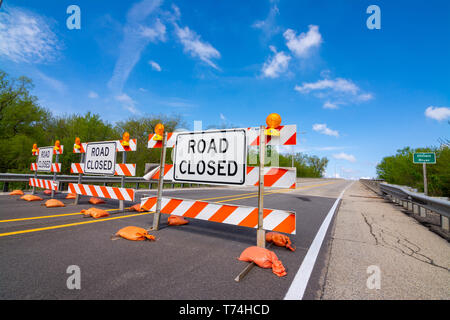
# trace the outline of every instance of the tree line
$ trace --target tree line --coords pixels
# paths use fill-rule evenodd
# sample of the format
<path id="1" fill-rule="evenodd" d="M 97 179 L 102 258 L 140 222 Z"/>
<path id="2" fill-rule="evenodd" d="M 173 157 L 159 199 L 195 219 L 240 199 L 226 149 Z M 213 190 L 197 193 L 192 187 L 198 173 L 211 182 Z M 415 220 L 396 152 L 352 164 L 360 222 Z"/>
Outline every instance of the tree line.
<path id="1" fill-rule="evenodd" d="M 413 164 L 413 154 L 417 152 L 436 152 L 436 164 L 427 164 L 427 169 L 428 191 L 429 195 L 434 196 L 450 197 L 450 149 L 447 145 L 443 144 L 439 147 L 435 147 L 419 148 L 415 149 L 408 147 L 398 150 L 396 154 L 392 156 L 384 157 L 381 162 L 376 166 L 377 174 L 380 179 L 384 179 L 388 183 L 413 187 L 422 192 L 424 191 L 423 169 L 422 164 Z"/>
<path id="2" fill-rule="evenodd" d="M 141 177 L 144 173 L 145 163 L 160 163 L 160 149 L 148 149 L 146 144 L 149 134 L 154 132 L 155 125 L 163 122 L 166 132 L 172 132 L 185 126 L 181 116 L 151 115 L 130 118 L 113 124 L 102 119 L 100 115 L 89 112 L 84 114 L 54 115 L 47 109 L 39 104 L 38 98 L 30 93 L 33 88 L 32 80 L 26 77 L 11 78 L 6 72 L 0 71 L 0 172 L 23 173 L 30 173 L 30 164 L 36 161 L 36 157 L 31 155 L 31 150 L 34 143 L 40 146 L 52 146 L 58 139 L 65 149 L 58 162 L 62 163 L 62 174 L 70 174 L 70 164 L 80 162 L 80 154 L 71 153 L 75 138 L 79 137 L 82 142 L 88 142 L 114 140 L 120 139 L 125 131 L 129 132 L 131 138 L 138 140 L 137 151 L 127 153 L 127 163 L 136 163 L 136 174 Z M 294 156 L 294 165 L 297 169 L 297 177 L 322 177 L 324 173 L 328 162 L 328 158 L 321 158 L 297 152 Z M 292 155 L 278 154 L 279 166 L 291 167 L 292 162 Z M 171 152 L 167 152 L 167 163 L 171 163 Z M 121 153 L 118 153 L 117 161 L 121 161 Z M 269 148 L 268 153 L 277 151 Z"/>

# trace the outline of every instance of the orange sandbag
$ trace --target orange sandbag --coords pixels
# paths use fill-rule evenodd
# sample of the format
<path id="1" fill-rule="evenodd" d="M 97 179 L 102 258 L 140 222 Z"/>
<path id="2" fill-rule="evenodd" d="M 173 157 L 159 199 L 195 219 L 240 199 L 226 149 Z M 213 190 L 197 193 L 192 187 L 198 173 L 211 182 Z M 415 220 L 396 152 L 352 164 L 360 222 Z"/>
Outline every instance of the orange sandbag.
<path id="1" fill-rule="evenodd" d="M 168 217 L 168 225 L 171 226 L 184 225 L 190 223 L 187 220 L 180 216 L 172 215 Z"/>
<path id="2" fill-rule="evenodd" d="M 54 199 L 50 199 L 45 202 L 45 206 L 48 208 L 57 207 L 65 207 L 64 203 L 58 200 Z"/>
<path id="3" fill-rule="evenodd" d="M 91 216 L 94 218 L 98 218 L 105 217 L 109 216 L 109 213 L 104 210 L 96 208 L 92 207 L 94 208 L 92 208 L 85 210 L 81 210 L 81 213 L 84 213 L 85 216 Z"/>
<path id="4" fill-rule="evenodd" d="M 295 247 L 293 247 L 292 248 L 290 239 L 288 236 L 275 232 L 268 232 L 266 235 L 266 240 L 267 242 L 271 242 L 278 246 L 285 247 L 291 250 L 291 251 L 295 251 Z"/>
<path id="5" fill-rule="evenodd" d="M 52 191 L 47 189 L 45 191 L 44 189 L 44 194 L 49 195 L 51 195 Z"/>
<path id="6" fill-rule="evenodd" d="M 128 226 L 119 230 L 116 234 L 116 236 L 120 236 L 123 238 L 130 240 L 136 241 L 151 240 L 155 241 L 155 237 L 152 235 L 148 234 L 147 230 L 144 229 L 139 227 L 132 226 Z"/>
<path id="7" fill-rule="evenodd" d="M 68 193 L 66 197 L 66 199 L 75 199 L 76 198 L 76 194 L 72 193 Z"/>
<path id="8" fill-rule="evenodd" d="M 141 210 L 141 205 L 139 204 L 135 204 L 137 205 L 134 205 L 130 208 L 133 210 L 139 212 L 143 212 L 146 210 L 142 209 Z"/>
<path id="9" fill-rule="evenodd" d="M 40 197 L 35 195 L 25 195 L 20 198 L 27 201 L 39 201 L 44 200 Z"/>
<path id="10" fill-rule="evenodd" d="M 253 247 L 249 247 L 242 252 L 239 258 L 240 261 L 254 262 L 257 265 L 262 268 L 272 268 L 273 273 L 280 277 L 287 274 L 283 265 L 274 252 L 267 249 L 255 246 L 251 246 Z"/>
<path id="11" fill-rule="evenodd" d="M 91 203 L 95 205 L 97 204 L 101 204 L 105 203 L 105 201 L 101 199 L 95 197 L 91 197 L 89 201 Z"/>
<path id="12" fill-rule="evenodd" d="M 13 190 L 13 191 L 8 194 L 10 195 L 24 195 L 23 191 L 21 190 Z"/>

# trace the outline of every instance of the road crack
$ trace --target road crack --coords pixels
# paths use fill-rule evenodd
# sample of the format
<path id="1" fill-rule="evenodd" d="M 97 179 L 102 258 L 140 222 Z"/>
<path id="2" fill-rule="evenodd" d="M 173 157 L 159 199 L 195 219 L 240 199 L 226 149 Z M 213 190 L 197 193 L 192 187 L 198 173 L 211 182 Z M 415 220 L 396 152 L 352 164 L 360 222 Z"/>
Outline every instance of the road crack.
<path id="1" fill-rule="evenodd" d="M 366 224 L 368 225 L 370 234 L 371 234 L 375 241 L 375 244 L 395 251 L 399 253 L 410 257 L 415 259 L 419 261 L 430 265 L 434 267 L 440 268 L 450 272 L 450 269 L 444 266 L 435 263 L 433 259 L 424 254 L 420 252 L 422 250 L 420 246 L 412 242 L 398 232 L 394 232 L 385 227 L 380 225 L 376 223 L 365 214 L 362 211 L 361 214 Z"/>

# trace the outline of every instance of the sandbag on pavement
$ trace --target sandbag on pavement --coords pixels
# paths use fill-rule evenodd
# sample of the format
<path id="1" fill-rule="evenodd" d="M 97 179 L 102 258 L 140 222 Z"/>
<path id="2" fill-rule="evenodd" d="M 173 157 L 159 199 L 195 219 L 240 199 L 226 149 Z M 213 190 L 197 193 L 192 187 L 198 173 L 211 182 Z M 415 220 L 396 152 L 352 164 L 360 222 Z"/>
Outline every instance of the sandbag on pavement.
<path id="1" fill-rule="evenodd" d="M 129 240 L 136 241 L 151 240 L 155 241 L 155 237 L 152 235 L 148 234 L 147 230 L 144 229 L 139 227 L 132 226 L 128 226 L 119 230 L 116 234 L 116 235 Z"/>
<path id="2" fill-rule="evenodd" d="M 35 195 L 25 195 L 20 198 L 21 199 L 28 201 L 39 201 L 44 200 L 40 197 Z"/>
<path id="3" fill-rule="evenodd" d="M 252 246 L 245 249 L 241 254 L 239 258 L 240 261 L 253 262 L 257 265 L 262 268 L 272 268 L 273 273 L 280 277 L 284 276 L 287 274 L 283 265 L 274 252 L 267 249 L 255 246 Z"/>
<path id="4" fill-rule="evenodd" d="M 98 218 L 105 217 L 109 216 L 109 213 L 107 211 L 92 207 L 94 208 L 92 208 L 85 210 L 86 209 L 81 210 L 81 213 L 83 213 L 85 217 L 90 216 L 91 216 L 94 218 Z"/>
<path id="5" fill-rule="evenodd" d="M 180 216 L 172 215 L 171 214 L 168 218 L 168 225 L 171 226 L 184 225 L 190 223 L 186 219 Z"/>
<path id="6" fill-rule="evenodd" d="M 64 203 L 58 200 L 54 199 L 50 199 L 45 202 L 45 206 L 48 208 L 57 207 L 65 207 Z"/>
<path id="7" fill-rule="evenodd" d="M 13 191 L 8 194 L 10 195 L 24 195 L 23 191 L 21 190 L 13 190 Z"/>
<path id="8" fill-rule="evenodd" d="M 64 198 L 67 199 L 76 199 L 76 194 L 74 193 L 68 193 L 66 197 Z"/>
<path id="9" fill-rule="evenodd" d="M 135 204 L 137 205 L 133 205 L 131 208 L 131 210 L 133 210 L 139 212 L 144 212 L 145 210 L 141 208 L 141 205 L 139 204 Z"/>
<path id="10" fill-rule="evenodd" d="M 101 204 L 105 203 L 105 201 L 101 199 L 95 197 L 91 197 L 89 201 L 90 203 L 95 205 L 97 204 Z"/>
<path id="11" fill-rule="evenodd" d="M 275 232 L 268 232 L 266 235 L 266 241 L 270 243 L 271 242 L 275 244 L 277 246 L 285 247 L 292 251 L 295 251 L 295 247 L 292 247 L 291 245 L 291 241 L 289 237 L 285 235 Z"/>

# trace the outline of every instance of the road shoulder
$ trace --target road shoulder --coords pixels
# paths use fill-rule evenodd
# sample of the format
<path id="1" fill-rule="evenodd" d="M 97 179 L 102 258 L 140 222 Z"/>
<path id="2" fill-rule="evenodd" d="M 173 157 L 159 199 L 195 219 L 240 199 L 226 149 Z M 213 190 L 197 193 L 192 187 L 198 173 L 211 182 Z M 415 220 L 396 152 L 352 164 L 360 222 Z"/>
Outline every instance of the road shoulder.
<path id="1" fill-rule="evenodd" d="M 400 207 L 393 205 L 378 197 L 358 182 L 346 191 L 334 224 L 334 232 L 331 238 L 330 249 L 327 266 L 323 271 L 324 279 L 324 285 L 319 297 L 323 299 L 450 299 L 450 243 L 430 231 L 424 226 L 402 212 Z"/>

